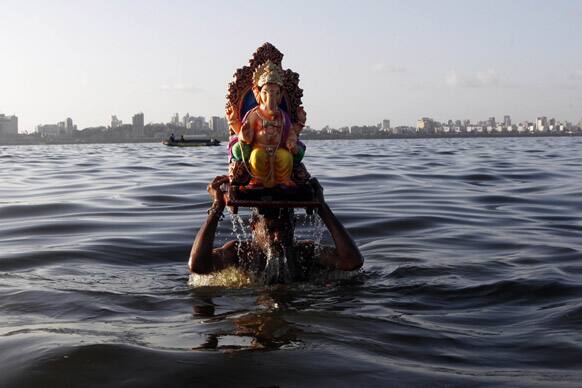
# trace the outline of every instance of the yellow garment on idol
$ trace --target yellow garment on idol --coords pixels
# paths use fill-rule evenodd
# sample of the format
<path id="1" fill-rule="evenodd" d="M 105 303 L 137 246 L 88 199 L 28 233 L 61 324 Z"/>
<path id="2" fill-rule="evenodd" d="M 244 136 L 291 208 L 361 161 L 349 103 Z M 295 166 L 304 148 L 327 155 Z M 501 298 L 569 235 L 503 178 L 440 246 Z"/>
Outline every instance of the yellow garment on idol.
<path id="1" fill-rule="evenodd" d="M 255 146 L 252 150 L 249 158 L 250 172 L 255 177 L 262 183 L 264 187 L 269 188 L 273 187 L 278 183 L 287 184 L 290 182 L 293 165 L 293 155 L 286 149 L 282 148 L 278 148 L 272 156 L 263 148 L 259 146 Z"/>

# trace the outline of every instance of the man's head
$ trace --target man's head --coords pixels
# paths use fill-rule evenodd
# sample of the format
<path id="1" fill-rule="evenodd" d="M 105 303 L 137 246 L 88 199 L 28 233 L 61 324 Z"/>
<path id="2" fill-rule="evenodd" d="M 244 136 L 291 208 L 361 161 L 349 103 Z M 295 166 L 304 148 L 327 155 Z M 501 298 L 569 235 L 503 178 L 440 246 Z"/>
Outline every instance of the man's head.
<path id="1" fill-rule="evenodd" d="M 269 245 L 275 243 L 285 245 L 289 245 L 293 243 L 295 222 L 293 209 L 289 208 L 276 208 L 272 209 L 263 208 L 259 209 L 254 209 L 250 221 L 250 225 L 253 236 L 256 242 Z"/>

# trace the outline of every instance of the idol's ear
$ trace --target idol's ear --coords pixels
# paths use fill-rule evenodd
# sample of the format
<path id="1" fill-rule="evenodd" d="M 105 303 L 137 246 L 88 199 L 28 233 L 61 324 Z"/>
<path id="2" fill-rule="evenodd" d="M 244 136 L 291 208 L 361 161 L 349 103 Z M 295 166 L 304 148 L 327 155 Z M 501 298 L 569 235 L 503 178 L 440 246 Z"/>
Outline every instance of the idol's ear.
<path id="1" fill-rule="evenodd" d="M 277 102 L 278 107 L 281 103 L 283 98 L 283 87 L 281 86 L 279 86 L 279 97 L 277 101 Z"/>
<path id="2" fill-rule="evenodd" d="M 254 95 L 257 103 L 258 104 L 260 105 L 260 90 L 257 86 L 253 86 L 252 89 Z"/>

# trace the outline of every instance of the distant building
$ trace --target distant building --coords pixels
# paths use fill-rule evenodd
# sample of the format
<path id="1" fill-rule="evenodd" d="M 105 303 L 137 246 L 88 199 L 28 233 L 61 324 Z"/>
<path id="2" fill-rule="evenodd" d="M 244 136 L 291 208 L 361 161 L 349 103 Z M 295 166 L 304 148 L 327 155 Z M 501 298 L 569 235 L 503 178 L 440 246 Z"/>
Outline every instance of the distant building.
<path id="1" fill-rule="evenodd" d="M 179 113 L 175 113 L 172 117 L 170 123 L 176 126 L 180 126 L 181 124 L 179 116 Z"/>
<path id="2" fill-rule="evenodd" d="M 485 126 L 479 125 L 468 125 L 466 128 L 466 132 L 469 133 L 482 133 L 487 129 L 483 127 Z"/>
<path id="3" fill-rule="evenodd" d="M 385 131 L 389 131 L 391 127 L 390 126 L 390 120 L 388 119 L 384 119 L 382 122 L 381 126 L 381 130 Z"/>
<path id="4" fill-rule="evenodd" d="M 228 129 L 228 124 L 226 118 L 214 116 L 212 116 L 209 120 L 209 126 L 211 131 L 219 133 L 227 133 Z"/>
<path id="5" fill-rule="evenodd" d="M 116 115 L 112 115 L 114 116 L 111 116 L 111 128 L 114 129 L 119 127 L 123 124 L 122 120 L 119 120 Z"/>
<path id="6" fill-rule="evenodd" d="M 75 125 L 74 124 L 72 118 L 68 117 L 65 121 L 65 131 L 67 135 L 72 135 L 73 133 L 73 131 L 77 130 L 77 126 Z"/>
<path id="7" fill-rule="evenodd" d="M 546 115 L 541 117 L 538 117 L 536 120 L 536 129 L 539 131 L 545 131 L 548 124 Z"/>
<path id="8" fill-rule="evenodd" d="M 415 134 L 413 133 L 417 130 L 413 127 L 405 126 L 397 126 L 392 129 L 392 133 L 396 135 L 408 135 Z"/>
<path id="9" fill-rule="evenodd" d="M 188 128 L 189 127 L 190 117 L 189 113 L 186 113 L 183 117 L 182 122 L 182 126 L 186 128 Z"/>
<path id="10" fill-rule="evenodd" d="M 16 135 L 18 132 L 18 118 L 15 116 L 7 116 L 3 114 L 0 114 L 0 136 L 9 135 Z"/>
<path id="11" fill-rule="evenodd" d="M 506 127 L 510 127 L 512 124 L 511 119 L 509 115 L 505 115 L 504 118 L 503 126 L 504 125 Z"/>
<path id="12" fill-rule="evenodd" d="M 57 124 L 46 124 L 44 125 L 38 125 L 36 128 L 37 133 L 42 137 L 57 137 L 63 134 L 64 134 L 64 128 L 61 126 Z"/>
<path id="13" fill-rule="evenodd" d="M 548 125 L 551 126 L 555 126 L 556 124 L 556 119 L 554 118 L 550 118 L 552 119 L 548 120 Z"/>
<path id="14" fill-rule="evenodd" d="M 144 114 L 142 113 L 138 113 L 133 116 L 132 119 L 133 135 L 136 137 L 143 137 L 144 135 Z"/>
<path id="15" fill-rule="evenodd" d="M 434 121 L 433 119 L 425 117 L 422 118 L 418 120 L 417 121 L 417 132 L 423 134 L 432 134 L 435 132 L 434 127 L 435 129 Z"/>
<path id="16" fill-rule="evenodd" d="M 56 124 L 50 124 L 38 125 L 35 130 L 43 137 L 54 137 L 69 136 L 73 134 L 73 130 L 76 130 L 76 126 L 73 124 L 73 120 L 71 118 L 67 118 L 65 121 L 61 121 Z"/>
<path id="17" fill-rule="evenodd" d="M 206 123 L 206 118 L 203 117 L 205 116 L 199 116 L 195 117 L 194 116 L 190 117 L 190 126 L 186 128 L 196 131 L 205 131 L 210 129 L 207 122 Z"/>
<path id="18" fill-rule="evenodd" d="M 378 134 L 380 129 L 376 126 L 351 126 L 350 129 L 350 134 L 356 136 L 373 136 Z"/>
<path id="19" fill-rule="evenodd" d="M 490 127 L 495 127 L 496 125 L 496 121 L 495 117 L 490 117 L 487 121 L 487 126 Z"/>
<path id="20" fill-rule="evenodd" d="M 208 124 L 203 116 L 197 116 L 199 117 L 191 116 L 190 116 L 186 125 L 186 128 L 195 131 L 209 130 Z"/>

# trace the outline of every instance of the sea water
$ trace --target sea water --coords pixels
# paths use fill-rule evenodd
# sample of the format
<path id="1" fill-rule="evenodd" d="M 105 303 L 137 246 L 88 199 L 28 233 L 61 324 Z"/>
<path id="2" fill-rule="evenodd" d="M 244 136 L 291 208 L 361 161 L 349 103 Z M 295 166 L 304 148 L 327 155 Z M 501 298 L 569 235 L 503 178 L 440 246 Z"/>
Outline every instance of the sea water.
<path id="1" fill-rule="evenodd" d="M 353 279 L 267 286 L 239 273 L 225 272 L 223 281 L 189 284 L 187 261 L 192 241 L 211 204 L 205 187 L 214 176 L 226 174 L 226 152 L 223 147 L 183 148 L 144 144 L 0 147 L 0 387 L 70 386 L 100 387 L 105 386 L 144 387 L 202 385 L 259 386 L 524 386 L 581 386 L 582 376 L 582 137 L 563 138 L 429 139 L 402 140 L 308 141 L 305 165 L 322 182 L 329 205 L 354 238 L 366 260 L 362 272 Z M 226 213 L 217 233 L 216 245 L 244 237 L 244 219 L 232 221 Z M 322 244 L 332 243 L 324 228 L 317 232 L 316 220 L 298 212 L 298 238 L 321 238 Z"/>

